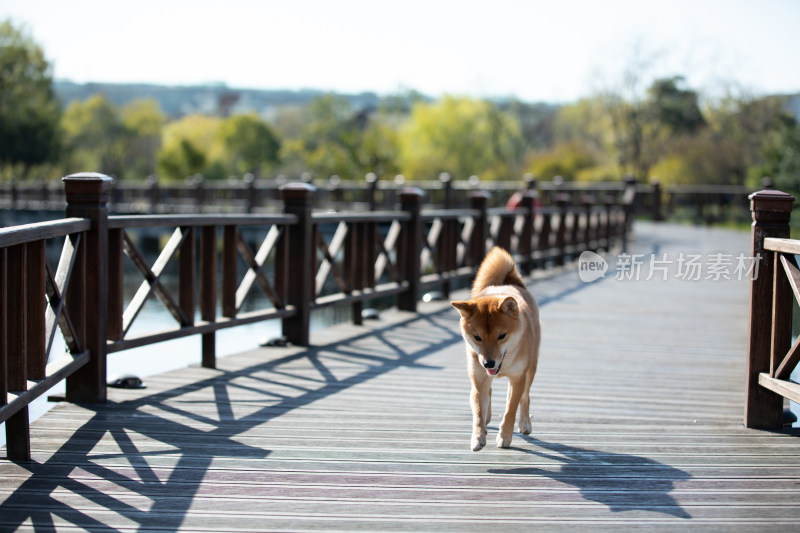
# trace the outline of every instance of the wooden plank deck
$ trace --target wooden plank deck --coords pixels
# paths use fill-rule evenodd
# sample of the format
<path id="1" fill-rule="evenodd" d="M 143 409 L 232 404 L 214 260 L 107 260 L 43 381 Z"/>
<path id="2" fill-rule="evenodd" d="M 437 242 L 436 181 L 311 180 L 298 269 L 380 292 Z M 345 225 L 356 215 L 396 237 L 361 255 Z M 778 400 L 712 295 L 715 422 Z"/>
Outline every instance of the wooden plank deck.
<path id="1" fill-rule="evenodd" d="M 515 433 L 512 449 L 469 451 L 470 413 L 463 349 L 457 330 L 457 313 L 444 302 L 424 304 L 420 315 L 389 311 L 362 327 L 339 325 L 313 335 L 315 348 L 265 348 L 221 359 L 218 371 L 193 367 L 148 378 L 145 391 L 112 390 L 109 404 L 98 406 L 59 405 L 32 425 L 33 462 L 16 464 L 0 460 L 0 529 L 48 531 L 512 531 L 516 529 L 618 531 L 643 529 L 673 531 L 800 530 L 800 442 L 794 430 L 778 434 L 742 428 L 748 285 L 744 280 L 691 281 L 674 278 L 680 253 L 701 253 L 709 269 L 709 252 L 747 255 L 748 235 L 729 231 L 639 224 L 630 251 L 645 254 L 639 280 L 617 281 L 613 264 L 604 281 L 581 283 L 575 266 L 535 276 L 530 285 L 542 304 L 543 336 L 541 363 L 532 391 L 533 433 L 528 438 Z M 668 281 L 648 278 L 651 253 L 672 263 Z M 489 438 L 491 446 L 504 397 L 504 384 L 494 390 L 497 397 Z"/>

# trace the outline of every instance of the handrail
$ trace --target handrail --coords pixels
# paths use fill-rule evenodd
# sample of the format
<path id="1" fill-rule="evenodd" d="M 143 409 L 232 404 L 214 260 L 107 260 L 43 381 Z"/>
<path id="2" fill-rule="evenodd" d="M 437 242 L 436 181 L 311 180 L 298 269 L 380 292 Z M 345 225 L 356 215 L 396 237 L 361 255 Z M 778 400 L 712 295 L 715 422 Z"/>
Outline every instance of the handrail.
<path id="1" fill-rule="evenodd" d="M 58 237 L 62 237 L 71 233 L 77 233 L 85 231 L 90 228 L 90 223 L 88 220 L 79 218 L 65 218 L 67 219 L 56 220 L 10 227 L 4 228 L 0 228 L 0 248 L 5 248 L 16 245 L 23 244 L 39 240 L 46 240 Z"/>
<path id="2" fill-rule="evenodd" d="M 134 228 L 145 228 L 174 226 L 191 226 L 198 227 L 231 225 L 242 226 L 269 225 L 279 223 L 293 223 L 294 217 L 285 214 L 263 215 L 244 215 L 240 214 L 224 215 L 213 214 L 195 215 L 186 215 L 175 214 L 171 215 L 117 215 L 109 217 L 109 229 Z"/>
<path id="3" fill-rule="evenodd" d="M 490 208 L 487 191 L 473 193 L 468 209 L 423 210 L 424 192 L 412 187 L 399 191 L 400 210 L 348 213 L 313 213 L 314 187 L 307 184 L 289 184 L 282 189 L 283 213 L 270 215 L 108 215 L 112 179 L 95 173 L 64 177 L 68 219 L 0 230 L 0 326 L 3 339 L 0 364 L 0 421 L 6 424 L 8 458 L 22 461 L 31 457 L 27 404 L 66 378 L 66 400 L 78 402 L 103 402 L 106 398 L 106 357 L 111 353 L 191 335 L 202 336 L 201 364 L 212 369 L 216 366 L 216 331 L 265 320 L 280 319 L 285 338 L 296 345 L 308 345 L 312 311 L 332 305 L 350 305 L 354 324 L 361 323 L 364 305 L 377 298 L 394 297 L 398 308 L 415 312 L 422 291 L 439 288 L 446 298 L 456 282 L 469 280 L 491 246 L 503 246 L 515 256 L 524 272 L 566 262 L 584 250 L 608 250 L 625 239 L 631 223 L 631 207 L 604 199 L 602 205 L 572 206 L 569 197 L 561 192 L 555 207 L 541 206 L 532 191 L 523 191 L 517 208 Z M 128 335 L 144 303 L 156 296 L 176 320 L 173 326 L 132 336 Z M 172 230 L 157 259 L 152 263 L 140 249 L 134 232 L 159 231 Z M 127 260 L 137 269 L 143 280 L 135 294 L 127 299 L 123 289 L 123 270 Z M 47 354 L 57 327 L 63 332 L 69 352 L 63 359 L 47 364 Z M 46 245 L 64 237 L 63 250 L 55 274 L 47 263 Z M 267 296 L 265 308 L 244 311 L 243 302 L 257 286 Z M 167 283 L 164 273 L 177 264 L 177 283 Z"/>
<path id="4" fill-rule="evenodd" d="M 764 242 L 764 249 L 770 251 L 788 254 L 800 254 L 800 240 L 796 240 L 775 238 L 766 238 Z"/>

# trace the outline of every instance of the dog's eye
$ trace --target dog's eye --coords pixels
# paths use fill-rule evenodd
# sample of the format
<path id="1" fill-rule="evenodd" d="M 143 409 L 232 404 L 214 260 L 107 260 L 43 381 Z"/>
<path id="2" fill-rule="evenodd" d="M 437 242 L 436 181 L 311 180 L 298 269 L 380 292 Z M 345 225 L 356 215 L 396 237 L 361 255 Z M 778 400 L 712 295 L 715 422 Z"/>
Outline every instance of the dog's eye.
<path id="1" fill-rule="evenodd" d="M 501 333 L 500 335 L 499 333 L 498 340 L 502 340 L 506 337 L 506 333 Z"/>
<path id="2" fill-rule="evenodd" d="M 483 341 L 482 340 L 480 336 L 478 335 L 474 335 L 474 339 L 479 342 Z"/>

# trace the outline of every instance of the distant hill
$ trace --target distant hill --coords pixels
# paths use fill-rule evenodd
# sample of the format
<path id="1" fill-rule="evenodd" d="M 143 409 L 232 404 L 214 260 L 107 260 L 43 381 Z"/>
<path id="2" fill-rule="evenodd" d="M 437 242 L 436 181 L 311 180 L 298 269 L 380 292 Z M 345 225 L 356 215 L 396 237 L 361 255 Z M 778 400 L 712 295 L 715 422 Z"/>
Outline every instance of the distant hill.
<path id="1" fill-rule="evenodd" d="M 178 117 L 192 113 L 215 114 L 224 114 L 253 111 L 267 118 L 273 115 L 278 108 L 289 106 L 301 106 L 328 92 L 313 89 L 297 90 L 266 90 L 230 88 L 223 84 L 191 86 L 169 86 L 145 84 L 77 83 L 62 80 L 54 82 L 54 90 L 65 106 L 75 100 L 83 100 L 97 93 L 103 93 L 115 105 L 122 106 L 135 99 L 153 99 L 159 102 L 162 111 L 169 116 Z M 381 99 L 376 93 L 365 92 L 357 94 L 338 94 L 348 100 L 355 110 L 376 108 Z"/>

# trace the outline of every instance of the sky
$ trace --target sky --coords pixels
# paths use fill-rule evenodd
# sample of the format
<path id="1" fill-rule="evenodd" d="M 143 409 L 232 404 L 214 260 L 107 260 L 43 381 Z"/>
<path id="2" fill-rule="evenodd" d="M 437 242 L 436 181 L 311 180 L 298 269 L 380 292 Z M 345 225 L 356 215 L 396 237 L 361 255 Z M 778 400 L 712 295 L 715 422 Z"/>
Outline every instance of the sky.
<path id="1" fill-rule="evenodd" d="M 568 103 L 604 90 L 622 90 L 626 70 L 645 83 L 658 77 L 684 75 L 689 87 L 711 96 L 739 90 L 755 95 L 800 92 L 800 1 L 792 0 L 527 0 L 460 1 L 406 0 L 391 3 L 374 0 L 225 0 L 139 0 L 132 2 L 93 0 L 1 0 L 0 17 L 25 30 L 40 45 L 53 65 L 54 78 L 83 82 L 141 82 L 174 85 L 223 83 L 233 88 L 276 89 L 309 88 L 353 93 L 371 91 L 383 95 L 415 90 L 431 96 L 513 97 L 532 102 Z"/>

